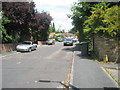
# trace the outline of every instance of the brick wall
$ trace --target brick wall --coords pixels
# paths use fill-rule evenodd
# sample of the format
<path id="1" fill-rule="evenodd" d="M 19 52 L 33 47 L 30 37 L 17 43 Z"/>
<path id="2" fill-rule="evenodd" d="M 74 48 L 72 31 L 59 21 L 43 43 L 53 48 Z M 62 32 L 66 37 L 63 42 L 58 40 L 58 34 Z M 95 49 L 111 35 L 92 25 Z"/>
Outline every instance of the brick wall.
<path id="1" fill-rule="evenodd" d="M 120 63 L 120 40 L 119 42 L 118 38 L 115 38 L 102 35 L 94 35 L 94 49 L 96 53 L 97 55 L 98 53 L 99 59 L 99 60 L 103 60 L 105 55 L 107 55 L 109 59 L 109 61 L 114 62 L 119 61 Z"/>

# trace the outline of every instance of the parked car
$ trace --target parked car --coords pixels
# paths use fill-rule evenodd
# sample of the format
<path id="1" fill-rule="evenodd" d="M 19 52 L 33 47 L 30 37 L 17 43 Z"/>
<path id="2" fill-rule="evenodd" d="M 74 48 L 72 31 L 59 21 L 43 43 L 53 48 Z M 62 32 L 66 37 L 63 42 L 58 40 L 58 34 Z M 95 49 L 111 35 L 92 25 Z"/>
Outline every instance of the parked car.
<path id="1" fill-rule="evenodd" d="M 77 38 L 72 38 L 73 42 L 77 42 Z"/>
<path id="2" fill-rule="evenodd" d="M 51 45 L 55 44 L 55 41 L 51 39 L 48 39 L 46 43 L 46 44 Z"/>
<path id="3" fill-rule="evenodd" d="M 58 38 L 58 42 L 63 42 L 64 40 L 64 38 Z"/>
<path id="4" fill-rule="evenodd" d="M 36 50 L 37 46 L 37 44 L 33 44 L 33 42 L 31 41 L 25 41 L 20 44 L 16 46 L 16 50 L 19 51 L 26 51 L 31 52 L 32 50 Z"/>
<path id="5" fill-rule="evenodd" d="M 63 46 L 69 45 L 73 46 L 73 40 L 71 38 L 67 38 L 65 39 L 63 44 L 65 45 Z"/>

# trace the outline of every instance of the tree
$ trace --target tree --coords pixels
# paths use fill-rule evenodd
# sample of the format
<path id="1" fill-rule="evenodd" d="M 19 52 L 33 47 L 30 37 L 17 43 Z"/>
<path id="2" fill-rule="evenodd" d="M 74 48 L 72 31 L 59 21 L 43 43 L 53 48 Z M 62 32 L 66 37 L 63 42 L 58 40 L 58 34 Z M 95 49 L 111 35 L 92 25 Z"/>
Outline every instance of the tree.
<path id="1" fill-rule="evenodd" d="M 9 23 L 11 21 L 9 20 L 5 17 L 3 17 L 3 12 L 1 10 L 0 15 L 0 31 L 1 29 L 0 34 L 0 41 L 3 41 L 1 42 L 0 43 L 3 43 L 8 42 L 12 40 L 12 37 L 9 35 L 8 35 L 4 26 L 4 24 Z"/>
<path id="2" fill-rule="evenodd" d="M 8 18 L 11 22 L 6 24 L 4 24 L 5 29 L 6 29 L 8 34 L 11 35 L 12 35 L 13 39 L 13 42 L 17 42 L 20 38 L 20 41 L 27 40 L 29 39 L 31 35 L 30 31 L 30 27 L 32 26 L 34 21 L 35 9 L 34 10 L 35 5 L 34 2 L 29 2 L 31 3 L 27 2 L 3 2 L 2 5 L 3 8 L 2 9 L 4 13 L 4 16 Z"/>
<path id="3" fill-rule="evenodd" d="M 35 27 L 34 25 L 33 29 L 32 33 L 33 31 L 33 36 L 35 40 L 37 40 L 44 41 L 48 39 L 49 33 L 49 28 L 52 18 L 53 17 L 49 16 L 51 15 L 43 11 L 42 13 L 36 12 L 35 17 Z"/>
<path id="4" fill-rule="evenodd" d="M 89 34 L 96 33 L 101 34 L 105 34 L 113 37 L 118 36 L 120 35 L 120 28 L 119 24 L 120 22 L 120 18 L 118 17 L 119 15 L 119 10 L 120 6 L 114 6 L 110 8 L 108 8 L 108 4 L 106 3 L 102 3 L 95 5 L 95 7 L 92 7 L 92 15 L 88 18 L 89 19 L 85 21 L 85 27 L 86 25 L 85 32 L 91 33 Z"/>
<path id="5" fill-rule="evenodd" d="M 36 10 L 35 11 L 35 6 L 34 2 L 3 2 L 2 7 L 3 7 L 2 9 L 4 13 L 4 16 L 8 18 L 11 22 L 9 23 L 4 24 L 4 26 L 8 35 L 11 35 L 13 39 L 12 38 L 12 42 L 15 42 L 27 40 L 31 40 L 32 37 L 35 41 L 39 40 L 43 40 L 41 41 L 47 40 L 49 34 L 48 32 L 49 26 L 51 22 L 52 18 L 49 13 L 42 11 L 44 12 L 40 13 Z"/>
<path id="6" fill-rule="evenodd" d="M 77 30 L 79 33 L 79 41 L 86 41 L 87 40 L 86 35 L 87 37 L 86 32 L 85 34 L 83 29 L 84 27 L 83 23 L 84 25 L 85 19 L 86 21 L 91 14 L 91 7 L 95 5 L 97 2 L 80 2 L 80 0 L 72 6 L 71 10 L 73 13 L 73 14 L 69 16 L 73 21 L 72 22 L 72 23 L 74 27 L 75 32 Z"/>
<path id="7" fill-rule="evenodd" d="M 52 32 L 53 32 L 57 31 L 55 30 L 55 26 L 54 21 L 52 27 Z"/>
<path id="8" fill-rule="evenodd" d="M 77 32 L 77 28 L 76 30 L 74 26 L 69 32 L 70 33 L 75 34 Z"/>

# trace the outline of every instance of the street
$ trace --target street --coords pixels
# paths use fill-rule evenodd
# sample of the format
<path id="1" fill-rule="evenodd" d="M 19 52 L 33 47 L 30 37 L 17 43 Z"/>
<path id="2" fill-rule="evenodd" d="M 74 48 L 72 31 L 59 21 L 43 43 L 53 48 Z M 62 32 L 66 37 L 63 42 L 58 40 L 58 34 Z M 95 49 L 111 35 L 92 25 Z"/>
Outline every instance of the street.
<path id="1" fill-rule="evenodd" d="M 63 46 L 62 43 L 56 42 L 56 44 L 54 45 L 43 45 L 37 48 L 37 50 L 30 52 L 25 52 L 14 55 L 13 56 L 5 57 L 2 60 L 2 70 L 3 68 L 2 75 L 2 87 L 5 88 L 58 88 L 62 87 L 62 83 L 64 84 L 67 80 L 67 74 L 69 73 L 69 69 L 72 61 L 73 52 L 72 47 L 75 47 L 73 46 Z M 49 80 L 52 82 L 47 82 Z M 43 82 L 38 82 L 41 81 Z"/>
<path id="2" fill-rule="evenodd" d="M 37 48 L 37 50 L 30 52 L 25 52 L 19 53 L 9 56 L 3 57 L 2 62 L 2 88 L 62 88 L 64 87 L 69 88 L 67 87 L 76 88 L 98 88 L 113 87 L 117 87 L 116 83 L 104 72 L 98 63 L 94 61 L 90 58 L 82 56 L 81 55 L 79 44 L 75 44 L 75 42 L 73 46 L 63 46 L 63 43 L 57 41 L 55 45 L 42 45 Z"/>

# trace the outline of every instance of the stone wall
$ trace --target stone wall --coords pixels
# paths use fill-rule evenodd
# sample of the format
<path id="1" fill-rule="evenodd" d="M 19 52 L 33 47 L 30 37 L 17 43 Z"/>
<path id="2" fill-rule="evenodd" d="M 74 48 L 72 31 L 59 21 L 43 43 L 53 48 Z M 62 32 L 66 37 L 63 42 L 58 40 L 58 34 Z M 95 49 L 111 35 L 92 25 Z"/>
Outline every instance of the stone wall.
<path id="1" fill-rule="evenodd" d="M 98 54 L 99 58 L 98 56 L 99 60 L 104 60 L 105 55 L 109 56 L 108 57 L 108 60 L 112 62 L 114 62 L 119 61 L 120 63 L 120 40 L 119 42 L 118 38 L 115 38 L 102 35 L 94 35 L 94 49 L 96 54 Z"/>

